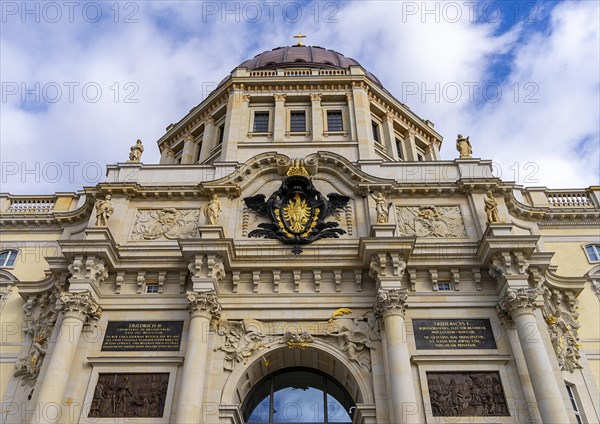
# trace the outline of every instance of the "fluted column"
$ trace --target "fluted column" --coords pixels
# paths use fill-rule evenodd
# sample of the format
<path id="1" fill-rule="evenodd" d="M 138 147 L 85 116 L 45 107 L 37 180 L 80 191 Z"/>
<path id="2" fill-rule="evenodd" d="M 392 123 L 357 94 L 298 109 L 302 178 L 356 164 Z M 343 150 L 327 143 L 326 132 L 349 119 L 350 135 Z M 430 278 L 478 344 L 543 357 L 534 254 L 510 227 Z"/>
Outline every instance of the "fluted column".
<path id="1" fill-rule="evenodd" d="M 408 293 L 406 289 L 392 289 L 390 290 L 379 290 L 374 308 L 374 315 L 383 321 L 385 350 L 387 355 L 386 368 L 390 389 L 389 398 L 392 409 L 391 419 L 395 423 L 420 423 L 420 409 L 416 399 L 412 374 L 408 347 L 405 340 L 404 317 Z"/>
<path id="2" fill-rule="evenodd" d="M 217 296 L 213 290 L 208 292 L 187 292 L 188 307 L 190 311 L 190 323 L 181 382 L 179 390 L 179 397 L 176 414 L 176 422 L 181 424 L 196 423 L 201 423 L 202 415 L 203 391 L 205 380 L 208 349 L 208 335 L 211 319 L 215 316 L 219 316 L 221 309 Z"/>
<path id="3" fill-rule="evenodd" d="M 42 410 L 48 409 L 48 405 L 55 405 L 57 409 L 62 407 L 65 392 L 75 352 L 77 348 L 83 327 L 86 322 L 99 319 L 102 309 L 91 296 L 89 292 L 72 293 L 66 292 L 60 295 L 60 306 L 64 316 L 50 360 L 47 365 L 47 370 L 36 401 Z M 55 423 L 61 419 L 61 414 L 50 416 L 46 414 L 35 415 L 32 422 L 38 423 Z"/>
<path id="4" fill-rule="evenodd" d="M 508 288 L 497 306 L 497 310 L 500 316 L 506 316 L 514 321 L 530 379 L 532 384 L 541 418 L 544 423 L 570 423 L 559 388 L 557 384 L 548 354 L 540 334 L 540 330 L 534 313 L 535 309 L 534 303 L 538 294 L 537 289 L 514 289 Z"/>

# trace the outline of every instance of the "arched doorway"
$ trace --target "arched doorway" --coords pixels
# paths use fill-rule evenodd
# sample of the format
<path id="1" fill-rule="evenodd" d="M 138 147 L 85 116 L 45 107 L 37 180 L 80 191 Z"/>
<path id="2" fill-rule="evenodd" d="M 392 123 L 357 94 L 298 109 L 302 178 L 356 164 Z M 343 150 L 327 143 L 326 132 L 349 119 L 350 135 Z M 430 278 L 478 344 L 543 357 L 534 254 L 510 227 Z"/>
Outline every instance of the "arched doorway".
<path id="1" fill-rule="evenodd" d="M 242 410 L 245 423 L 351 423 L 353 413 L 356 407 L 352 398 L 339 382 L 323 372 L 314 369 L 302 367 L 295 367 L 281 370 L 273 373 L 264 378 L 251 390 L 243 404 Z"/>

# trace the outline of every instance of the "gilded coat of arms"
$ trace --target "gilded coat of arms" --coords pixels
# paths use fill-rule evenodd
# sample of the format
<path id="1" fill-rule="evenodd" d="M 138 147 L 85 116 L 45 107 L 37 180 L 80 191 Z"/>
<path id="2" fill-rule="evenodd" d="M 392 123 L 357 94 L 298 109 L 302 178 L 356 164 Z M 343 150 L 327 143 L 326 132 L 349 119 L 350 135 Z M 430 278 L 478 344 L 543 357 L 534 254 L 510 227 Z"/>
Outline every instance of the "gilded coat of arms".
<path id="1" fill-rule="evenodd" d="M 292 252 L 299 255 L 302 251 L 299 245 L 309 243 L 324 238 L 337 238 L 346 232 L 338 227 L 337 222 L 325 222 L 325 219 L 339 209 L 343 209 L 349 201 L 349 197 L 334 193 L 328 194 L 326 198 L 314 187 L 311 180 L 303 173 L 298 171 L 287 176 L 282 183 L 281 187 L 266 200 L 266 196 L 261 194 L 245 198 L 244 200 L 249 209 L 262 216 L 268 217 L 271 222 L 258 224 L 259 228 L 252 231 L 247 235 L 251 237 L 260 237 L 278 239 L 285 243 L 294 245 Z"/>

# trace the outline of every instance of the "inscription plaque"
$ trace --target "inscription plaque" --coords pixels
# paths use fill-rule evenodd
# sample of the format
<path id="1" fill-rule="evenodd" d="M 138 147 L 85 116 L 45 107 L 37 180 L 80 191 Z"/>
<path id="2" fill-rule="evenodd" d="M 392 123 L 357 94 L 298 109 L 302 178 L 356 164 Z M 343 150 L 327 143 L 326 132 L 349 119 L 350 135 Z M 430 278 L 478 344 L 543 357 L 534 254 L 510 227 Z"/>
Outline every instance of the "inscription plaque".
<path id="1" fill-rule="evenodd" d="M 417 349 L 495 349 L 497 348 L 489 319 L 412 319 L 416 346 Z"/>
<path id="2" fill-rule="evenodd" d="M 430 372 L 426 373 L 432 412 L 432 416 L 461 416 L 465 417 L 484 416 L 510 416 L 499 373 L 498 371 L 484 372 L 466 371 L 468 372 Z"/>
<path id="3" fill-rule="evenodd" d="M 169 379 L 169 373 L 101 373 L 99 375 L 88 417 L 163 417 Z"/>
<path id="4" fill-rule="evenodd" d="M 183 326 L 183 321 L 110 321 L 107 326 L 101 350 L 104 351 L 178 351 L 180 347 L 181 338 Z"/>

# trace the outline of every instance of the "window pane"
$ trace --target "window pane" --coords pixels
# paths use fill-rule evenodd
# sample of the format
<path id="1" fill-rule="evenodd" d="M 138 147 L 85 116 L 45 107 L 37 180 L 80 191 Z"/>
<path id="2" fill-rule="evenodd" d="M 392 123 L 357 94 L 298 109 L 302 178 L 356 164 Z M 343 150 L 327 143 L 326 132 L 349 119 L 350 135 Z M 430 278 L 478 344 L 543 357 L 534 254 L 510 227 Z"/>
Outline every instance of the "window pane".
<path id="1" fill-rule="evenodd" d="M 261 133 L 268 132 L 269 126 L 269 112 L 255 112 L 254 117 L 254 121 L 253 132 L 257 132 Z"/>
<path id="2" fill-rule="evenodd" d="M 224 124 L 220 126 L 218 130 L 219 131 L 218 138 L 218 144 L 222 144 L 224 137 L 225 126 Z"/>
<path id="3" fill-rule="evenodd" d="M 324 405 L 323 382 L 323 376 L 317 374 L 300 371 L 296 371 L 278 375 L 274 377 L 273 411 L 273 422 L 285 423 L 292 422 L 300 422 L 307 423 L 324 422 Z"/>
<path id="4" fill-rule="evenodd" d="M 327 111 L 327 117 L 328 131 L 343 131 L 342 111 L 336 110 L 338 111 Z"/>
<path id="5" fill-rule="evenodd" d="M 589 260 L 592 261 L 599 261 L 600 259 L 600 245 L 590 245 L 585 247 Z"/>
<path id="6" fill-rule="evenodd" d="M 290 114 L 290 132 L 306 132 L 306 126 L 305 111 L 292 111 Z"/>
<path id="7" fill-rule="evenodd" d="M 372 123 L 373 137 L 376 142 L 378 142 L 380 141 L 379 132 L 379 125 L 375 122 L 372 121 Z"/>
<path id="8" fill-rule="evenodd" d="M 18 253 L 16 250 L 7 250 L 0 253 L 0 266 L 3 267 L 13 267 Z"/>
<path id="9" fill-rule="evenodd" d="M 271 378 L 268 378 L 255 388 L 249 401 L 245 409 L 245 417 L 247 423 L 269 423 L 269 417 L 270 393 L 271 382 Z M 247 416 L 247 411 L 251 411 L 250 416 Z"/>
<path id="10" fill-rule="evenodd" d="M 351 423 L 352 419 L 349 413 L 351 409 L 354 405 L 348 397 L 343 389 L 334 381 L 328 378 L 327 379 L 327 402 L 328 422 L 335 423 Z"/>

